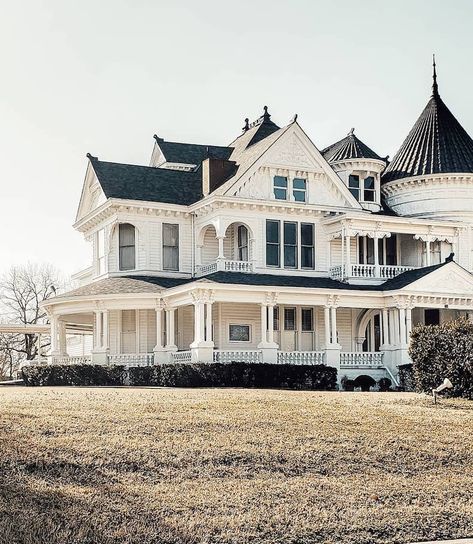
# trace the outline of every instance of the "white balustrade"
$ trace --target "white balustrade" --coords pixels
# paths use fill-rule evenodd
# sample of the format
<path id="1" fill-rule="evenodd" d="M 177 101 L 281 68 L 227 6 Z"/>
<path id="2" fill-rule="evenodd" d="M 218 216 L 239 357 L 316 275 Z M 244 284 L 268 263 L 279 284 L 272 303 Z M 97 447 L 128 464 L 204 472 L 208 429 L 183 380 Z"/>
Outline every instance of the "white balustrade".
<path id="1" fill-rule="evenodd" d="M 306 365 L 314 365 L 325 364 L 325 353 L 320 351 L 278 351 L 278 363 L 281 364 Z"/>
<path id="2" fill-rule="evenodd" d="M 172 353 L 172 362 L 175 363 L 191 363 L 192 359 L 192 356 L 191 351 L 178 351 Z"/>
<path id="3" fill-rule="evenodd" d="M 380 352 L 342 352 L 340 355 L 340 367 L 354 367 L 375 368 L 383 366 L 383 359 L 384 353 Z"/>
<path id="4" fill-rule="evenodd" d="M 234 362 L 251 363 L 262 363 L 262 351 L 250 350 L 227 351 L 225 350 L 214 350 L 213 355 L 213 361 L 219 363 L 230 363 Z"/>
<path id="5" fill-rule="evenodd" d="M 339 265 L 330 268 L 330 277 L 335 280 L 342 281 L 345 277 L 345 266 L 343 265 Z"/>
<path id="6" fill-rule="evenodd" d="M 215 262 L 211 263 L 198 266 L 196 271 L 196 275 L 198 276 L 202 276 L 210 274 L 217 272 L 217 264 L 218 263 Z"/>
<path id="7" fill-rule="evenodd" d="M 395 277 L 407 271 L 415 269 L 415 267 L 395 265 L 384 265 L 380 267 L 380 274 L 381 278 L 386 279 L 390 279 Z"/>
<path id="8" fill-rule="evenodd" d="M 91 364 L 91 355 L 85 356 L 52 356 L 52 364 L 57 365 L 72 365 Z"/>
<path id="9" fill-rule="evenodd" d="M 131 367 L 146 366 L 152 366 L 154 363 L 154 353 L 141 353 L 139 354 L 112 354 L 108 355 L 108 362 L 109 364 L 129 366 Z"/>
<path id="10" fill-rule="evenodd" d="M 253 272 L 253 263 L 250 261 L 242 261 L 224 260 L 224 269 L 225 271 L 249 273 Z"/>
<path id="11" fill-rule="evenodd" d="M 387 280 L 395 277 L 407 271 L 416 268 L 414 267 L 395 265 L 382 265 L 378 266 L 379 272 L 377 276 L 377 266 L 370 264 L 353 264 L 349 265 L 338 265 L 330 268 L 330 278 L 340 281 L 349 278 L 378 279 L 382 279 Z"/>

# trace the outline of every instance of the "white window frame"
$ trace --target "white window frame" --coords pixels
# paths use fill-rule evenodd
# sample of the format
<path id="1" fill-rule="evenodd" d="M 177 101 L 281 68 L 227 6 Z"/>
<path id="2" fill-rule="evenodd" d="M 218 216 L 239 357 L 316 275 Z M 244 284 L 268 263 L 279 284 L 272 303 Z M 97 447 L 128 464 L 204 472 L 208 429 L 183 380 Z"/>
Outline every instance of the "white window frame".
<path id="1" fill-rule="evenodd" d="M 162 254 L 161 256 L 162 260 L 162 270 L 166 271 L 175 272 L 180 271 L 181 267 L 181 253 L 180 249 L 181 235 L 181 231 L 180 224 L 178 223 L 163 222 L 161 230 L 162 244 L 161 242 Z M 165 247 L 177 247 L 178 257 L 177 262 L 177 268 L 171 268 L 165 266 Z M 167 225 L 177 227 L 177 246 L 165 246 L 164 241 L 164 234 L 165 226 L 169 226 Z"/>
<path id="2" fill-rule="evenodd" d="M 229 322 L 228 325 L 228 343 L 233 344 L 250 344 L 252 341 L 252 325 L 251 323 L 247 323 Z M 231 337 L 231 326 L 248 327 L 249 332 L 248 336 L 249 340 L 232 340 Z"/>
<path id="3" fill-rule="evenodd" d="M 264 225 L 265 225 L 264 256 L 265 268 L 285 270 L 305 270 L 316 270 L 317 249 L 316 240 L 317 232 L 316 223 L 305 221 L 292 221 L 290 220 L 266 218 Z M 286 267 L 284 264 L 284 250 L 285 246 L 284 239 L 284 223 L 292 223 L 296 224 L 296 251 L 297 267 Z M 267 264 L 267 230 L 266 226 L 268 221 L 277 222 L 279 227 L 279 265 L 271 265 Z M 301 231 L 303 223 L 305 225 L 312 225 L 313 231 L 313 267 L 302 267 L 301 257 L 302 249 L 301 239 L 302 241 Z M 274 242 L 272 245 L 276 245 Z"/>

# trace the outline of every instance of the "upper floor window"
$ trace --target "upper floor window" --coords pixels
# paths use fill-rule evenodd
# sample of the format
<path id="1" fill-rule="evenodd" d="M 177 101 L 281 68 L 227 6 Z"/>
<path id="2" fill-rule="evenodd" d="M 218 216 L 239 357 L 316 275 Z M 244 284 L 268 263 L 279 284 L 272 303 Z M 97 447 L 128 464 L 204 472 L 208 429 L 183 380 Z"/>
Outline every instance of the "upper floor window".
<path id="1" fill-rule="evenodd" d="M 307 183 L 305 179 L 301 178 L 294 178 L 293 181 L 293 196 L 295 201 L 298 202 L 305 202 L 306 200 L 306 185 Z"/>
<path id="2" fill-rule="evenodd" d="M 297 223 L 293 222 L 284 222 L 284 268 L 297 268 L 298 263 L 297 254 L 297 248 L 298 244 L 297 235 Z"/>
<path id="3" fill-rule="evenodd" d="M 135 228 L 133 225 L 126 223 L 119 224 L 119 270 L 131 270 L 135 268 Z"/>
<path id="4" fill-rule="evenodd" d="M 360 179 L 358 175 L 354 175 L 352 174 L 350 175 L 349 176 L 349 181 L 348 185 L 350 192 L 358 202 L 360 199 Z"/>
<path id="5" fill-rule="evenodd" d="M 287 193 L 288 181 L 287 177 L 279 176 L 275 176 L 273 181 L 274 185 L 274 195 L 276 199 L 281 200 L 287 200 Z"/>
<path id="6" fill-rule="evenodd" d="M 308 223 L 301 223 L 301 267 L 303 268 L 314 269 L 314 255 L 315 251 L 314 242 L 314 224 Z"/>
<path id="7" fill-rule="evenodd" d="M 239 225 L 237 231 L 238 256 L 238 261 L 248 261 L 249 257 L 248 246 L 248 229 L 243 225 Z"/>
<path id="8" fill-rule="evenodd" d="M 363 201 L 368 202 L 374 202 L 375 200 L 375 180 L 373 176 L 369 176 L 364 179 L 364 190 Z"/>
<path id="9" fill-rule="evenodd" d="M 97 232 L 97 254 L 98 270 L 98 274 L 101 275 L 105 273 L 106 271 L 105 247 L 105 232 L 103 228 Z"/>
<path id="10" fill-rule="evenodd" d="M 273 220 L 267 220 L 266 225 L 266 262 L 267 266 L 273 266 L 280 267 L 280 222 Z"/>
<path id="11" fill-rule="evenodd" d="M 284 268 L 299 268 L 299 262 L 301 268 L 314 269 L 314 257 L 315 253 L 314 240 L 314 224 L 309 223 L 287 222 L 283 222 L 276 220 L 266 220 L 266 265 L 273 267 L 280 267 L 282 261 Z"/>
<path id="12" fill-rule="evenodd" d="M 179 270 L 179 224 L 171 224 L 163 223 L 163 269 L 177 271 Z"/>

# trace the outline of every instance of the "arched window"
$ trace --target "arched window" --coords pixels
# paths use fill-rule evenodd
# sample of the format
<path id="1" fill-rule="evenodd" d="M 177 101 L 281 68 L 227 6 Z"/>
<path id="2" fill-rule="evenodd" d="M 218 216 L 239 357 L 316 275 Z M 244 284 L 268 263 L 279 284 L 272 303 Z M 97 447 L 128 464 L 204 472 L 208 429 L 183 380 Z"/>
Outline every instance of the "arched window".
<path id="1" fill-rule="evenodd" d="M 119 225 L 119 270 L 132 270 L 136 268 L 135 259 L 135 227 L 130 224 L 124 223 Z"/>
<path id="2" fill-rule="evenodd" d="M 237 231 L 238 256 L 238 261 L 248 261 L 249 257 L 248 246 L 248 229 L 243 225 L 239 225 Z"/>

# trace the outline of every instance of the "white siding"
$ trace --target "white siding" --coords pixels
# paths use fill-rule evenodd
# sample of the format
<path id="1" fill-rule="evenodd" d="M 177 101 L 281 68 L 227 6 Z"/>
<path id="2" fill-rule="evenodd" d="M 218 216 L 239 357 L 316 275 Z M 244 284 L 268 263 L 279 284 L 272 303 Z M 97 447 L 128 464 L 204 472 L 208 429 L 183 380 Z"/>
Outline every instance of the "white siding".
<path id="1" fill-rule="evenodd" d="M 255 304 L 235 304 L 221 303 L 220 308 L 219 345 L 219 349 L 256 349 L 261 340 L 260 306 Z M 229 341 L 229 324 L 235 324 L 250 325 L 251 329 L 250 338 L 251 342 L 244 342 L 238 343 Z"/>

